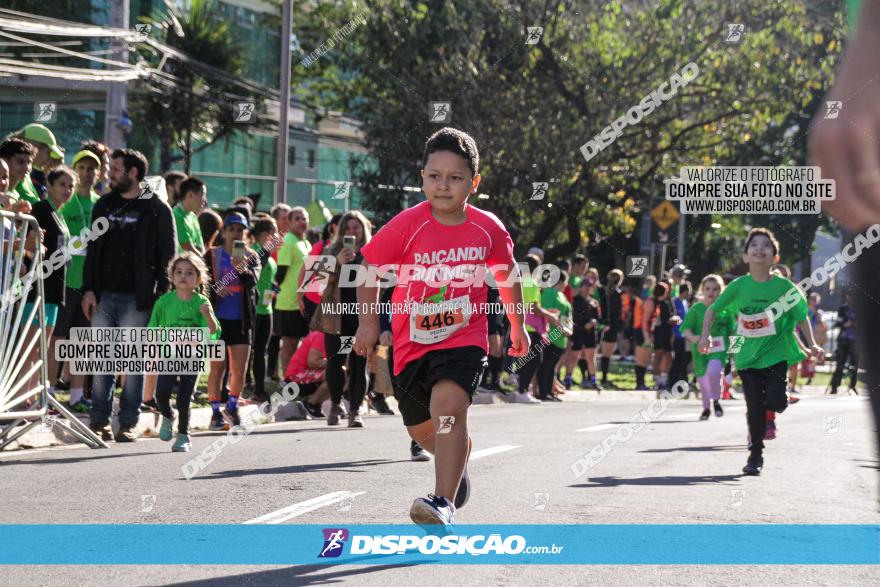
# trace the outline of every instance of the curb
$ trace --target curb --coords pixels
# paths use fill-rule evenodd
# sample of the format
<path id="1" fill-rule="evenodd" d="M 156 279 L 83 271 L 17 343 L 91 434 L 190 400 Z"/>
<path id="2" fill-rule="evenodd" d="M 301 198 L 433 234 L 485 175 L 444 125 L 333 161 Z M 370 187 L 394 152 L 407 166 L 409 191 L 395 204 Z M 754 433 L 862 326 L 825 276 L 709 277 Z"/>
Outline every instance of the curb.
<path id="1" fill-rule="evenodd" d="M 42 427 L 36 427 L 9 445 L 1 454 L 18 450 L 51 447 L 79 442 L 61 427 L 50 427 L 49 431 Z M 593 390 L 568 390 L 562 397 L 564 403 L 582 403 L 607 400 L 630 400 L 649 401 L 657 398 L 654 391 L 607 390 L 600 392 Z M 143 438 L 157 438 L 162 416 L 153 412 L 140 413 L 136 431 Z M 472 405 L 483 405 L 515 404 L 514 395 L 497 392 L 478 392 L 474 396 Z M 280 407 L 272 418 L 268 418 L 255 415 L 254 419 L 263 423 L 291 421 L 304 421 L 292 403 Z M 190 419 L 191 430 L 207 430 L 211 417 L 211 407 L 192 409 Z M 249 419 L 258 409 L 258 404 L 248 404 L 239 407 L 241 420 Z M 814 395 L 824 396 L 824 388 L 819 386 L 803 386 L 802 391 Z M 390 408 L 396 409 L 396 402 L 392 396 L 385 396 Z M 111 421 L 114 433 L 118 430 L 118 419 L 114 416 Z M 84 415 L 78 418 L 88 425 L 89 417 Z M 329 400 L 324 405 L 324 413 L 329 409 Z M 687 397 L 694 398 L 694 394 Z"/>

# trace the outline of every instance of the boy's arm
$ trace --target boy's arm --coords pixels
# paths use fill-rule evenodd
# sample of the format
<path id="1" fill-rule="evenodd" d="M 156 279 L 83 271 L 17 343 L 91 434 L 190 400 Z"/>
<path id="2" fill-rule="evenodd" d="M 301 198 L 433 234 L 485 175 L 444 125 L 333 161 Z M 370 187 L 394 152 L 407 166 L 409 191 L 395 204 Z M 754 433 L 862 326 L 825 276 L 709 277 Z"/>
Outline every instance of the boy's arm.
<path id="1" fill-rule="evenodd" d="M 507 311 L 507 315 L 511 325 L 510 334 L 512 346 L 507 353 L 511 356 L 517 357 L 525 355 L 528 351 L 530 339 L 525 329 L 525 318 L 522 288 L 518 273 L 520 268 L 512 262 L 506 268 L 494 270 L 493 274 L 498 284 L 499 293 Z M 513 276 L 517 278 L 512 282 L 508 279 Z M 539 309 L 536 304 L 535 309 Z"/>
<path id="2" fill-rule="evenodd" d="M 802 333 L 805 333 L 807 340 L 810 345 L 809 352 L 821 361 L 824 357 L 824 350 L 816 343 L 813 332 L 812 327 L 808 318 L 807 318 L 798 322 L 798 326 L 801 330 Z"/>
<path id="3" fill-rule="evenodd" d="M 370 264 L 364 259 L 363 264 L 368 270 L 364 282 L 357 287 L 357 300 L 360 311 L 358 315 L 359 326 L 355 337 L 354 350 L 357 354 L 366 357 L 372 357 L 379 338 L 379 326 L 378 303 L 379 293 L 378 276 L 375 271 L 369 271 Z"/>

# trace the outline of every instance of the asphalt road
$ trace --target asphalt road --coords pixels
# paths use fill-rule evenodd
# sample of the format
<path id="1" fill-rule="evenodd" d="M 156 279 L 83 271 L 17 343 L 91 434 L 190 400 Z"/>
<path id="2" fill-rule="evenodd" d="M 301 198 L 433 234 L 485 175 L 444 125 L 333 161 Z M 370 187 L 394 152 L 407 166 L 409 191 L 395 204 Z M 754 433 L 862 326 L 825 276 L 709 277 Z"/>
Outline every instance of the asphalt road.
<path id="1" fill-rule="evenodd" d="M 650 403 L 644 400 L 607 400 L 551 404 L 474 406 L 469 416 L 475 451 L 469 469 L 474 488 L 469 504 L 455 515 L 461 524 L 671 524 L 800 523 L 821 524 L 878 523 L 878 466 L 866 398 L 807 394 L 778 419 L 779 437 L 767 444 L 764 475 L 745 479 L 739 473 L 746 459 L 744 404 L 740 401 L 725 402 L 727 415 L 704 422 L 697 421 L 701 406 L 697 400 L 679 400 L 626 442 L 618 442 L 598 464 L 577 480 L 570 466 Z M 194 436 L 194 453 L 172 454 L 169 445 L 155 439 L 98 450 L 73 448 L 26 451 L 0 456 L 0 523 L 198 524 L 241 523 L 258 520 L 290 524 L 407 524 L 409 503 L 433 489 L 433 464 L 410 462 L 408 440 L 399 417 L 367 416 L 365 429 L 329 428 L 321 421 L 265 425 L 231 446 L 192 480 L 185 480 L 179 467 L 218 436 L 209 432 Z M 5 567 L 0 570 L 6 585 L 69 585 L 89 583 L 137 585 L 181 584 L 306 584 L 332 582 L 386 585 L 455 581 L 461 584 L 750 584 L 877 584 L 880 576 L 877 566 L 490 566 L 207 566 Z M 735 544 L 657 544 L 657 549 L 736 548 Z"/>

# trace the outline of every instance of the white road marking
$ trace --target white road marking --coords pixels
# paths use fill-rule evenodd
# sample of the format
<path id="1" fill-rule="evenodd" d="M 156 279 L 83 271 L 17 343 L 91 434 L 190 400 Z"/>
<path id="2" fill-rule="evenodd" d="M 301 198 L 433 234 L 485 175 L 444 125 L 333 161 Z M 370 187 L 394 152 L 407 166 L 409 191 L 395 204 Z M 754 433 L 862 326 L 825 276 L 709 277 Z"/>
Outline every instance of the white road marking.
<path id="1" fill-rule="evenodd" d="M 471 453 L 469 460 L 474 460 L 519 448 L 519 446 L 513 445 L 501 445 L 479 450 Z"/>
<path id="2" fill-rule="evenodd" d="M 576 432 L 592 432 L 604 430 L 612 428 L 615 428 L 619 425 L 613 424 L 601 424 L 593 426 L 576 430 Z"/>
<path id="3" fill-rule="evenodd" d="M 323 507 L 337 503 L 346 499 L 355 497 L 364 494 L 365 492 L 337 491 L 298 503 L 244 522 L 244 524 L 278 524 L 290 519 L 310 512 Z"/>

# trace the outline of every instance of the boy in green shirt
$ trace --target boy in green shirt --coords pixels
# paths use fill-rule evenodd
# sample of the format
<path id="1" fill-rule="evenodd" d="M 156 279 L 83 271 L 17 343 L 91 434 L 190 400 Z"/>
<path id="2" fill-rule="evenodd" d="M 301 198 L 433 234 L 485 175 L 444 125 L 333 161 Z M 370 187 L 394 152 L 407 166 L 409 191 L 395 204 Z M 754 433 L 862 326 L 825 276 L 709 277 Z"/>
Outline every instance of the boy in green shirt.
<path id="1" fill-rule="evenodd" d="M 204 244 L 197 215 L 205 206 L 207 202 L 207 189 L 205 184 L 200 180 L 194 177 L 190 177 L 179 184 L 180 201 L 173 209 L 178 241 L 178 253 L 185 251 L 190 251 L 200 255 L 204 254 Z"/>
<path id="2" fill-rule="evenodd" d="M 812 329 L 807 316 L 808 307 L 804 295 L 793 282 L 778 275 L 770 275 L 771 266 L 779 261 L 779 244 L 772 232 L 764 228 L 754 228 L 748 233 L 743 260 L 749 267 L 749 274 L 735 279 L 705 313 L 699 347 L 701 353 L 708 353 L 711 347 L 710 333 L 716 317 L 722 310 L 729 309 L 737 314 L 738 352 L 734 346 L 736 368 L 743 382 L 750 438 L 750 455 L 743 471 L 746 475 L 759 475 L 763 465 L 763 442 L 766 429 L 765 411 L 783 412 L 789 403 L 786 394 L 788 366 L 802 360 L 805 356 L 801 350 L 794 331 L 795 324 L 804 333 L 812 353 L 821 360 L 824 352 L 815 342 Z M 780 309 L 782 302 L 788 307 Z"/>

